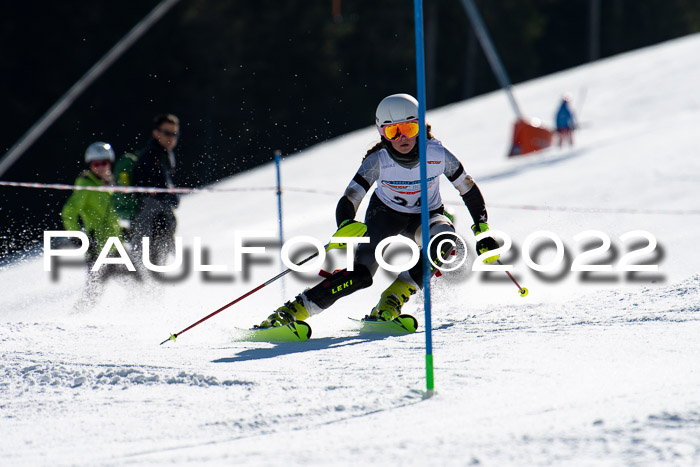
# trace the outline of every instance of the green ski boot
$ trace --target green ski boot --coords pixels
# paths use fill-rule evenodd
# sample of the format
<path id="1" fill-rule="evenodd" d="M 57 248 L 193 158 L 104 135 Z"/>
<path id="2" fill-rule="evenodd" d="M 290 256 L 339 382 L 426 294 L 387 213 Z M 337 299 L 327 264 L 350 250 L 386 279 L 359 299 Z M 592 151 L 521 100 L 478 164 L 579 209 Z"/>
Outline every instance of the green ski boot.
<path id="1" fill-rule="evenodd" d="M 373 320 L 391 321 L 400 315 L 402 306 L 408 301 L 410 296 L 416 293 L 416 287 L 398 278 L 381 294 L 379 302 L 372 310 L 370 314 L 367 318 Z"/>
<path id="2" fill-rule="evenodd" d="M 289 301 L 282 305 L 278 309 L 259 325 L 255 325 L 254 328 L 263 328 L 283 326 L 295 321 L 300 321 L 309 317 L 309 313 L 307 311 L 300 293 L 293 301 Z"/>

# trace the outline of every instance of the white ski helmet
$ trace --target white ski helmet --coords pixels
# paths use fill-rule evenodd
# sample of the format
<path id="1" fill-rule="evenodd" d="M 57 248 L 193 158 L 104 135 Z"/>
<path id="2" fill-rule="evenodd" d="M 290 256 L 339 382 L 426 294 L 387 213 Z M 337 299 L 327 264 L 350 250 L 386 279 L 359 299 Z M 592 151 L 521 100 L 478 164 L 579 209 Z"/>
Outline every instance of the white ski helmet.
<path id="1" fill-rule="evenodd" d="M 401 93 L 403 94 L 396 94 L 385 97 L 379 104 L 376 111 L 376 124 L 378 128 L 390 124 L 403 122 L 418 119 L 418 102 L 412 95 Z"/>
<path id="2" fill-rule="evenodd" d="M 108 160 L 113 163 L 115 159 L 115 155 L 114 151 L 109 143 L 101 142 L 95 142 L 89 145 L 85 153 L 85 162 L 90 163 L 94 161 Z"/>

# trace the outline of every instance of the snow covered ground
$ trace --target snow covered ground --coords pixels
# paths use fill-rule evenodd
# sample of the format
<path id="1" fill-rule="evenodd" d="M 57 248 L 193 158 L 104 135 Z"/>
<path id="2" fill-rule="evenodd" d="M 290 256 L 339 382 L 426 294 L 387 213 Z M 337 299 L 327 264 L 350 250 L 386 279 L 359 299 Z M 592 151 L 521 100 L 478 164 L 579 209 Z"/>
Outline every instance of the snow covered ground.
<path id="1" fill-rule="evenodd" d="M 514 160 L 506 159 L 513 117 L 501 91 L 428 113 L 435 135 L 456 153 L 478 182 L 489 206 L 491 228 L 508 232 L 515 246 L 503 259 L 531 294 L 522 299 L 504 273 L 475 273 L 468 265 L 433 282 L 433 345 L 436 395 L 425 400 L 425 351 L 422 296 L 412 299 L 405 310 L 420 318 L 421 327 L 415 335 L 378 338 L 357 334 L 348 318 L 366 315 L 392 277 L 380 272 L 373 285 L 309 321 L 315 333 L 307 343 L 275 344 L 236 342 L 237 330 L 259 322 L 284 300 L 320 279 L 312 273 L 286 277 L 166 344 L 158 343 L 280 272 L 274 248 L 251 265 L 246 274 L 233 272 L 233 233 L 237 230 L 278 231 L 274 191 L 203 193 L 184 197 L 178 212 L 179 230 L 191 259 L 193 239 L 200 236 L 211 264 L 227 265 L 229 271 L 206 274 L 185 269 L 141 280 L 125 273 L 107 283 L 102 299 L 88 312 L 73 309 L 83 289 L 83 267 L 60 267 L 57 273 L 44 272 L 42 257 L 16 263 L 0 271 L 0 465 L 355 465 L 690 465 L 700 463 L 700 260 L 696 244 L 700 236 L 700 168 L 697 130 L 700 119 L 700 36 L 695 35 L 515 86 L 515 94 L 526 113 L 550 123 L 562 92 L 571 91 L 583 127 L 573 149 L 555 149 Z M 286 158 L 283 165 L 285 236 L 313 235 L 323 242 L 335 231 L 334 206 L 366 150 L 376 139 L 375 129 L 369 127 Z M 555 271 L 537 274 L 521 256 L 526 237 L 544 229 L 562 240 L 566 256 Z M 648 243 L 640 238 L 621 241 L 622 233 L 643 230 L 653 235 L 659 245 L 634 263 L 660 265 L 657 272 L 627 273 L 618 269 L 621 258 Z M 597 230 L 611 239 L 611 250 L 585 262 L 613 265 L 612 272 L 571 272 L 572 260 L 602 243 L 593 237 L 575 240 L 578 233 Z M 243 188 L 275 185 L 274 166 L 267 165 L 224 181 L 216 188 Z M 444 200 L 457 216 L 456 226 L 468 240 L 470 220 L 450 184 L 443 182 Z M 529 249 L 540 265 L 553 260 L 553 247 Z M 332 256 L 325 269 L 336 267 L 341 257 Z M 376 103 L 367 103 L 370 124 Z"/>

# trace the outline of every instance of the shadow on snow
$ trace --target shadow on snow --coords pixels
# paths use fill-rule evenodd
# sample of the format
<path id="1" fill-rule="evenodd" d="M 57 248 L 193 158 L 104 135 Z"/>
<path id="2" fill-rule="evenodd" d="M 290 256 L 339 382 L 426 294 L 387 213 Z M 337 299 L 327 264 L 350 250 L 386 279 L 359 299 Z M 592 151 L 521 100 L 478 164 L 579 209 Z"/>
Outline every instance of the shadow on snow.
<path id="1" fill-rule="evenodd" d="M 383 334 L 361 333 L 363 334 L 343 337 L 329 337 L 313 339 L 303 342 L 288 342 L 272 343 L 274 347 L 246 349 L 231 357 L 220 358 L 212 361 L 212 363 L 229 363 L 253 360 L 259 360 L 297 353 L 354 345 L 385 339 L 391 337 L 400 337 Z"/>

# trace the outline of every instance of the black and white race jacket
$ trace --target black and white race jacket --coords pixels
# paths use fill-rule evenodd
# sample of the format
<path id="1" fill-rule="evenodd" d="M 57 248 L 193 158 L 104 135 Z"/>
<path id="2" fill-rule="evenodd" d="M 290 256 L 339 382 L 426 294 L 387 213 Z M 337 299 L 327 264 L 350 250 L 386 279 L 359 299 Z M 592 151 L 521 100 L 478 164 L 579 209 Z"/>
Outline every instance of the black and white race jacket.
<path id="1" fill-rule="evenodd" d="M 398 212 L 417 214 L 421 212 L 420 171 L 419 163 L 410 169 L 400 165 L 391 157 L 386 149 L 382 148 L 368 155 L 363 161 L 359 169 L 345 191 L 344 196 L 352 205 L 341 199 L 336 214 L 338 223 L 349 218 L 353 218 L 362 200 L 375 182 L 377 183 L 375 194 L 385 204 Z M 427 176 L 429 208 L 430 212 L 443 206 L 439 188 L 440 176 L 444 174 L 461 195 L 475 223 L 488 221 L 483 197 L 471 176 L 467 174 L 459 160 L 437 139 L 433 138 L 427 141 Z"/>

